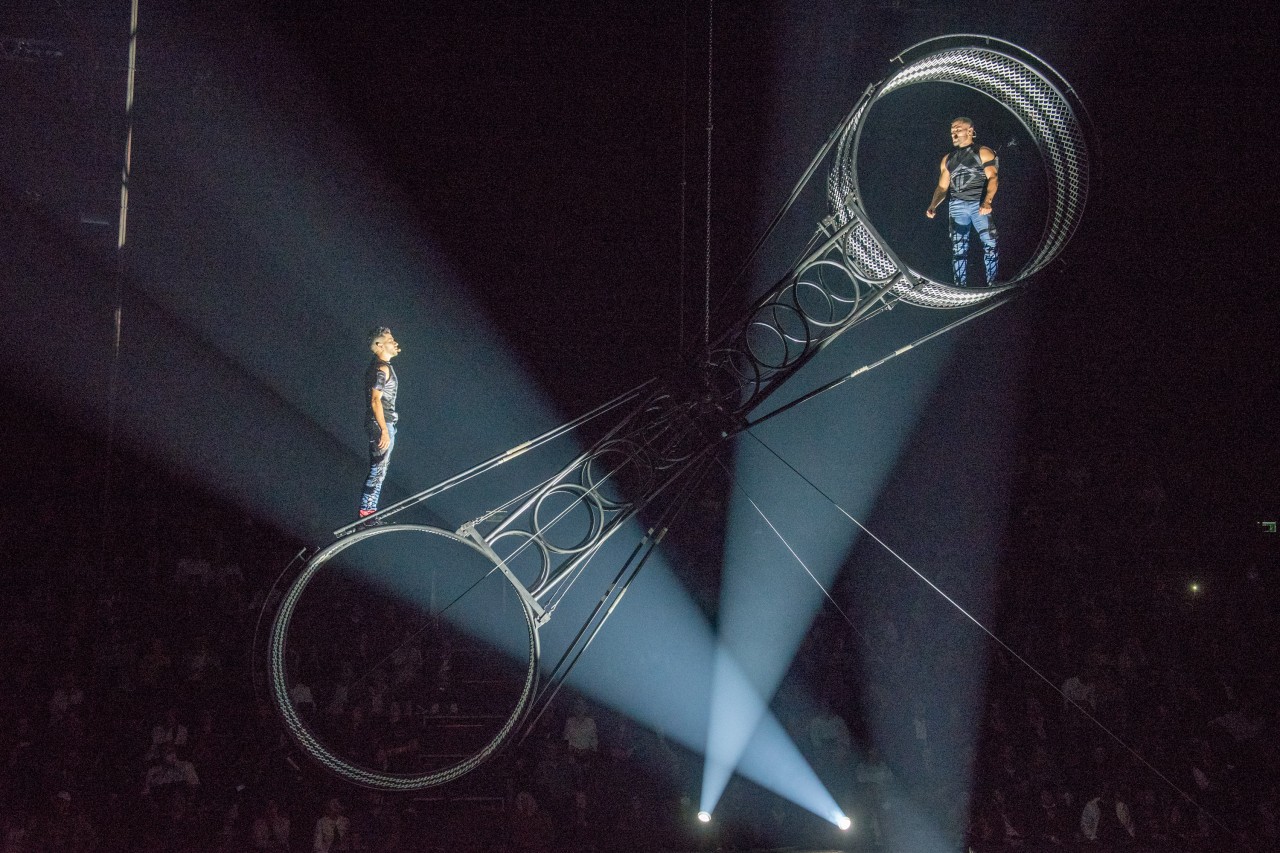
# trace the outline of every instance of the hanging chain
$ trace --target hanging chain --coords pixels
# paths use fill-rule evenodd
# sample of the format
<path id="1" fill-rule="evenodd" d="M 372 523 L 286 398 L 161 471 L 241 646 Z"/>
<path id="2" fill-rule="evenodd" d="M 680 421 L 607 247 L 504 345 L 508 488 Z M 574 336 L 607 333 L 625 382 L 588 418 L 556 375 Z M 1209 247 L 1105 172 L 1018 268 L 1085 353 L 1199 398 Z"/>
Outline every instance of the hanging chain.
<path id="1" fill-rule="evenodd" d="M 706 208 L 704 314 L 704 330 L 703 349 L 709 359 L 710 352 L 711 266 L 711 229 L 712 175 L 713 91 L 714 0 L 708 0 L 708 42 L 707 87 L 706 158 L 706 185 L 705 198 Z"/>

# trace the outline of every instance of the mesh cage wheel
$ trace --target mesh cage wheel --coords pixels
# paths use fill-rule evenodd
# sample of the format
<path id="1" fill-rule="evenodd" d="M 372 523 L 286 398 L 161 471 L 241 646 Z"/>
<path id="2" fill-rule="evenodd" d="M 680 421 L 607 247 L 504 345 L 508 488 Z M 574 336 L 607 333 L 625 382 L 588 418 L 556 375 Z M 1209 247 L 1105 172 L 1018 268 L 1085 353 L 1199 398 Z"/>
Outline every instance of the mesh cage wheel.
<path id="1" fill-rule="evenodd" d="M 1083 217 L 1090 176 L 1090 134 L 1086 131 L 1087 114 L 1067 81 L 1043 60 L 1013 44 L 985 36 L 953 35 L 927 41 L 910 48 L 894 59 L 904 66 L 877 85 L 857 110 L 840 137 L 835 163 L 828 179 L 828 199 L 840 226 L 861 219 L 850 231 L 843 248 L 861 266 L 886 278 L 900 271 L 907 275 L 894 286 L 894 292 L 907 303 L 929 308 L 954 308 L 977 304 L 1019 284 L 1049 264 L 1063 249 Z M 966 86 L 992 98 L 1018 119 L 1034 142 L 1045 165 L 1050 197 L 1044 228 L 1037 249 L 1016 278 L 1000 287 L 975 290 L 954 287 L 911 270 L 899 270 L 872 228 L 864 227 L 857 173 L 857 153 L 870 108 L 883 97 L 908 86 L 934 82 Z"/>

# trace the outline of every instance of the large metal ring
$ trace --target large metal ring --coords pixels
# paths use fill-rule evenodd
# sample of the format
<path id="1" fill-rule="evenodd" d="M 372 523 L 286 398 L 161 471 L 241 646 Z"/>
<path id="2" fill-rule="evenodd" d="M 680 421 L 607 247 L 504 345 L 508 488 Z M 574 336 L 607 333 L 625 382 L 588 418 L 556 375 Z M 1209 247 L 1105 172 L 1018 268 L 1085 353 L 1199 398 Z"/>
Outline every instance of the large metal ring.
<path id="1" fill-rule="evenodd" d="M 905 66 L 877 85 L 857 109 L 840 138 L 835 164 L 828 180 L 828 198 L 839 225 L 860 220 L 850 231 L 843 248 L 860 266 L 885 277 L 904 272 L 893 290 L 903 301 L 923 307 L 952 308 L 977 304 L 1023 281 L 1052 261 L 1066 244 L 1081 220 L 1088 191 L 1090 164 L 1088 137 L 1083 122 L 1087 114 L 1064 78 L 1041 59 L 1011 43 L 984 36 L 962 35 L 933 39 L 917 45 L 895 58 Z M 857 176 L 857 152 L 870 108 L 882 98 L 906 86 L 929 82 L 951 83 L 971 88 L 994 99 L 1019 120 L 1035 143 L 1045 165 L 1050 197 L 1045 226 L 1036 252 L 1018 275 L 1004 286 L 979 290 L 959 288 L 934 280 L 911 269 L 900 269 L 866 218 Z"/>
<path id="2" fill-rule="evenodd" d="M 306 564 L 285 593 L 273 621 L 268 641 L 268 683 L 273 701 L 292 738 L 303 750 L 333 773 L 358 785 L 388 791 L 412 791 L 446 783 L 464 775 L 488 759 L 502 746 L 525 715 L 535 687 L 539 659 L 537 629 L 534 615 L 526 603 L 521 605 L 528 631 L 528 660 L 522 689 L 509 716 L 493 737 L 474 754 L 453 765 L 433 772 L 404 774 L 383 772 L 357 764 L 331 750 L 318 739 L 293 706 L 288 694 L 286 663 L 288 656 L 288 632 L 294 613 L 303 593 L 322 567 L 340 552 L 370 537 L 405 532 L 425 533 L 443 537 L 475 551 L 487 560 L 493 559 L 474 543 L 447 531 L 429 526 L 405 524 L 371 528 L 348 535 L 315 554 Z"/>

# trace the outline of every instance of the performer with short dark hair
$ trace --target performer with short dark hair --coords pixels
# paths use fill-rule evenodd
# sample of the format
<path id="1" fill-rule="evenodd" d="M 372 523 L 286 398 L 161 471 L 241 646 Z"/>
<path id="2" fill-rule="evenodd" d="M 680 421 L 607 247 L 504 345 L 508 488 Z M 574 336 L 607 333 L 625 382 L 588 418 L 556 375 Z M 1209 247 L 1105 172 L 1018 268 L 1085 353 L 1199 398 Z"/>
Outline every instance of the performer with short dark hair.
<path id="1" fill-rule="evenodd" d="M 998 158 L 991 148 L 984 146 L 975 147 L 976 131 L 971 118 L 958 116 L 951 124 L 950 133 L 955 150 L 942 157 L 939 180 L 925 215 L 934 219 L 936 208 L 949 191 L 949 228 L 953 254 L 953 275 L 956 286 L 965 287 L 967 283 L 967 266 L 970 229 L 976 230 L 983 245 L 984 266 L 987 286 L 992 286 L 996 280 L 998 261 L 997 232 L 991 217 L 993 200 L 998 188 Z"/>
<path id="2" fill-rule="evenodd" d="M 377 513 L 380 495 L 395 442 L 398 414 L 396 408 L 398 377 L 389 362 L 401 351 L 389 328 L 379 327 L 369 333 L 369 347 L 373 355 L 365 374 L 364 395 L 366 405 L 365 429 L 369 442 L 370 471 L 363 488 L 358 515 L 363 518 Z"/>

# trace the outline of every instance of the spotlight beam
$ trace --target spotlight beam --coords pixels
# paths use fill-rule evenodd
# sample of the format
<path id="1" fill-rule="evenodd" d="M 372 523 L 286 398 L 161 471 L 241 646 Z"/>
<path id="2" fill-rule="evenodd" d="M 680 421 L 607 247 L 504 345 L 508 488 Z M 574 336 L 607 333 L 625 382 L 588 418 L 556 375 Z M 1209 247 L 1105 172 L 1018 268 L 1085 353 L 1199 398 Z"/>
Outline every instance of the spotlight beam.
<path id="1" fill-rule="evenodd" d="M 717 645 L 712 680 L 708 735 L 699 808 L 713 812 L 734 770 L 763 787 L 833 823 L 842 811 L 769 709 L 751 679 L 725 645 Z"/>
<path id="2" fill-rule="evenodd" d="M 548 682 L 534 699 L 541 706 L 536 717 L 526 725 L 525 737 L 531 733 L 542 715 L 551 704 L 566 679 L 621 602 L 628 590 L 657 548 L 710 467 L 710 460 L 705 460 L 702 471 L 688 481 L 683 492 L 674 504 L 665 511 L 661 520 L 648 530 L 637 544 L 564 652 L 547 678 Z M 643 550 L 643 554 L 631 569 L 633 561 Z"/>

